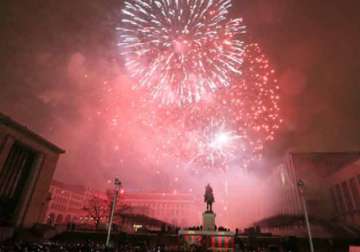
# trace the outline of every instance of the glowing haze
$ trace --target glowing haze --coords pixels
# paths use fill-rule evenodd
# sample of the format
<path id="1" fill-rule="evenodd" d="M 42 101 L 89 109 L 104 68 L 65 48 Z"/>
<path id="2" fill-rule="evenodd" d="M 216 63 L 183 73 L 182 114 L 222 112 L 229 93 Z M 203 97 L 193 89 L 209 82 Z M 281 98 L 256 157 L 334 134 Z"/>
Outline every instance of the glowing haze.
<path id="1" fill-rule="evenodd" d="M 145 143 L 150 142 L 150 152 L 144 154 L 144 161 L 155 166 L 155 174 L 160 174 L 161 167 L 172 170 L 175 185 L 184 175 L 203 176 L 208 173 L 222 174 L 219 180 L 214 182 L 219 186 L 218 191 L 222 194 L 220 206 L 226 213 L 229 203 L 229 180 L 234 177 L 234 173 L 241 173 L 247 170 L 250 164 L 261 159 L 263 149 L 266 142 L 274 140 L 275 132 L 280 129 L 281 120 L 279 114 L 279 89 L 273 68 L 258 44 L 236 40 L 243 29 L 241 20 L 224 22 L 232 1 L 150 1 L 125 1 L 122 24 L 119 28 L 121 41 L 119 45 L 126 68 L 135 85 L 148 88 L 139 90 L 138 94 L 140 99 L 131 101 L 132 107 L 136 109 L 136 121 L 148 132 L 136 140 Z M 196 177 L 200 184 L 206 184 L 200 177 Z M 188 188 L 191 193 L 194 188 Z"/>
<path id="2" fill-rule="evenodd" d="M 257 218 L 256 214 L 263 195 L 271 201 L 271 189 L 261 194 L 262 176 L 272 171 L 273 165 L 289 150 L 314 151 L 332 151 L 355 150 L 360 149 L 359 91 L 358 59 L 360 34 L 358 27 L 359 20 L 358 9 L 359 1 L 352 0 L 341 3 L 306 0 L 233 0 L 227 20 L 242 16 L 247 27 L 246 34 L 241 33 L 237 38 L 244 42 L 242 50 L 241 78 L 234 78 L 231 85 L 206 94 L 196 104 L 165 106 L 161 99 L 153 99 L 152 88 L 131 89 L 139 84 L 137 78 L 132 78 L 122 62 L 121 49 L 117 44 L 122 31 L 116 31 L 124 17 L 121 11 L 125 5 L 123 0 L 91 1 L 41 1 L 3 0 L 1 4 L 0 33 L 4 39 L 0 40 L 0 110 L 67 150 L 61 158 L 54 178 L 67 182 L 102 188 L 116 176 L 120 177 L 126 191 L 190 192 L 200 200 L 206 184 L 211 183 L 215 192 L 218 223 L 225 225 L 244 225 Z M 212 121 L 222 129 L 222 133 L 209 142 L 213 149 L 227 150 L 229 162 L 223 167 L 221 155 L 217 155 L 213 167 L 206 156 L 190 161 L 209 146 L 202 145 L 202 136 Z M 189 48 L 175 40 L 173 46 L 180 52 Z"/>

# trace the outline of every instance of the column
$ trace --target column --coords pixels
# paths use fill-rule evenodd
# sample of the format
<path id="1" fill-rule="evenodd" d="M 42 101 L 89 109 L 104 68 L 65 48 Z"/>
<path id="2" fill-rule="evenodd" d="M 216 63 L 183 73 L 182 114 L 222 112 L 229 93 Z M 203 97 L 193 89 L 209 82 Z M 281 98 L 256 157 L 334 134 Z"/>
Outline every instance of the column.
<path id="1" fill-rule="evenodd" d="M 29 227 L 26 225 L 29 220 L 28 215 L 33 215 L 31 217 L 31 221 L 35 222 L 42 218 L 43 211 L 42 210 L 42 204 L 47 195 L 41 195 L 42 200 L 36 203 L 38 207 L 36 210 L 32 209 L 34 213 L 29 213 L 28 209 L 31 203 L 34 199 L 34 194 L 37 184 L 39 177 L 40 171 L 42 167 L 45 156 L 43 153 L 39 153 L 33 164 L 32 170 L 26 183 L 24 191 L 21 199 L 20 200 L 22 203 L 18 213 L 18 217 L 17 221 L 16 226 L 20 226 Z"/>
<path id="2" fill-rule="evenodd" d="M 15 141 L 16 140 L 12 137 L 8 135 L 6 136 L 5 137 L 4 144 L 1 146 L 0 144 L 1 149 L 0 150 L 0 174 L 2 170 L 6 160 Z"/>

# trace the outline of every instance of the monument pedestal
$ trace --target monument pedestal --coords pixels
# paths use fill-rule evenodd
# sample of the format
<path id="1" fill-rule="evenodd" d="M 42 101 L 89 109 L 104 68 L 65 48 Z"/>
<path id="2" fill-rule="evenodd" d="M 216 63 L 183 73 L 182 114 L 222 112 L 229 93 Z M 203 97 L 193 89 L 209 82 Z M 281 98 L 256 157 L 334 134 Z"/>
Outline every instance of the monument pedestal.
<path id="1" fill-rule="evenodd" d="M 215 201 L 212 189 L 209 184 L 206 187 L 204 198 L 204 202 L 207 204 L 206 211 L 202 214 L 203 220 L 203 224 L 202 229 L 197 228 L 183 229 L 179 231 L 180 238 L 181 236 L 189 247 L 189 249 L 193 247 L 201 249 L 201 251 L 206 251 L 202 249 L 206 249 L 208 251 L 227 251 L 231 252 L 235 246 L 235 233 L 228 231 L 220 231 L 216 230 L 215 221 L 216 214 L 212 211 L 212 205 Z"/>
<path id="2" fill-rule="evenodd" d="M 203 213 L 203 230 L 208 231 L 215 231 L 215 220 L 216 214 L 212 212 L 208 211 L 207 211 Z"/>

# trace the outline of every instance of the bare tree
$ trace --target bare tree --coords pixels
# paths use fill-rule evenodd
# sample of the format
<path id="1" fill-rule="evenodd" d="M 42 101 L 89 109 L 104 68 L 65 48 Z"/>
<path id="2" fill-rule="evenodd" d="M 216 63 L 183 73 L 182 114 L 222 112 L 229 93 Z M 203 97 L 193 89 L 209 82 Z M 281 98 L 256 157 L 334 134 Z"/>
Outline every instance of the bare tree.
<path id="1" fill-rule="evenodd" d="M 108 216 L 109 212 L 109 205 L 106 199 L 101 199 L 101 198 L 95 195 L 92 195 L 88 201 L 87 205 L 83 208 L 88 214 L 88 216 L 94 220 L 96 229 L 98 229 L 100 224 L 101 224 L 103 219 L 104 219 Z"/>
<path id="2" fill-rule="evenodd" d="M 101 223 L 107 222 L 111 212 L 112 205 L 114 198 L 114 192 L 111 190 L 106 190 L 106 198 L 101 198 L 94 193 L 89 199 L 86 206 L 83 209 L 87 212 L 88 216 L 94 220 L 97 231 Z M 118 220 L 119 223 L 121 218 L 122 220 L 126 214 L 131 214 L 138 211 L 138 209 L 128 205 L 121 202 L 121 198 L 119 194 L 119 198 L 117 200 L 118 203 L 116 207 L 114 215 Z"/>
<path id="3" fill-rule="evenodd" d="M 134 208 L 130 206 L 122 203 L 121 200 L 121 194 L 119 194 L 118 197 L 117 201 L 118 203 L 115 210 L 115 216 L 120 216 L 121 214 L 131 212 L 133 209 Z M 109 213 L 110 213 L 112 206 L 112 205 L 114 198 L 114 191 L 112 190 L 107 190 L 106 192 L 108 204 L 109 210 L 108 209 Z"/>

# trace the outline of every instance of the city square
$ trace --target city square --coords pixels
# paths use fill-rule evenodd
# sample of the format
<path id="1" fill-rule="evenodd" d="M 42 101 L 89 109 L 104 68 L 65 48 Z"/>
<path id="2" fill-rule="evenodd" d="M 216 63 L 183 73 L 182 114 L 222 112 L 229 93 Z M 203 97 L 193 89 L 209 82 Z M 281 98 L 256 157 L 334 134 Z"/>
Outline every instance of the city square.
<path id="1" fill-rule="evenodd" d="M 39 1 L 4 0 L 0 5 L 0 63 L 0 252 L 23 251 L 214 251 L 234 252 L 267 251 L 292 252 L 312 251 L 360 252 L 360 83 L 359 77 L 360 57 L 359 1 L 281 0 L 115 0 Z"/>

